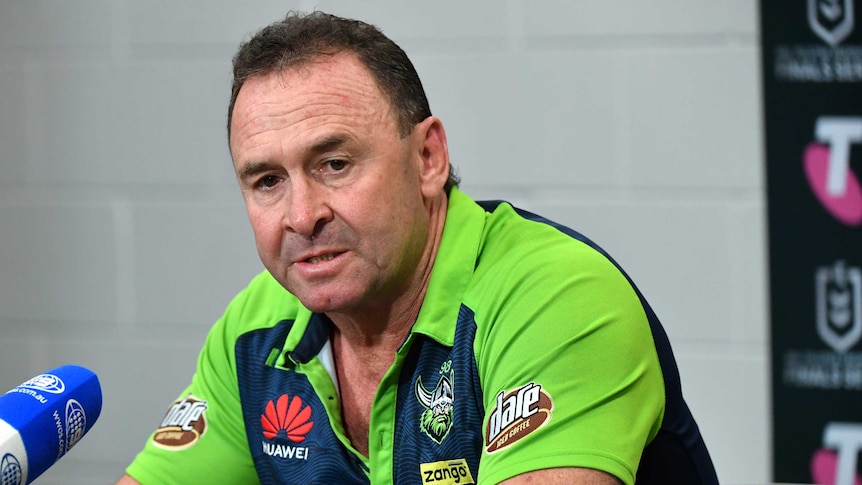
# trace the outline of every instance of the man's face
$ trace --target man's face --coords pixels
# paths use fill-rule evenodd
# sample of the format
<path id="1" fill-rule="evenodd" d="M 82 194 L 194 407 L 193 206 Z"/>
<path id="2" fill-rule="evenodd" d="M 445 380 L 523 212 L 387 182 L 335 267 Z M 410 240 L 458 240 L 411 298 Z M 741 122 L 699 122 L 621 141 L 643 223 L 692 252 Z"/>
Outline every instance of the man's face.
<path id="1" fill-rule="evenodd" d="M 378 307 L 394 300 L 416 282 L 417 267 L 428 238 L 428 213 L 421 188 L 421 144 L 417 136 L 401 137 L 389 104 L 364 66 L 350 54 L 339 54 L 280 72 L 247 79 L 235 103 L 230 137 L 232 156 L 261 259 L 273 276 L 308 308 L 318 312 L 347 312 Z"/>

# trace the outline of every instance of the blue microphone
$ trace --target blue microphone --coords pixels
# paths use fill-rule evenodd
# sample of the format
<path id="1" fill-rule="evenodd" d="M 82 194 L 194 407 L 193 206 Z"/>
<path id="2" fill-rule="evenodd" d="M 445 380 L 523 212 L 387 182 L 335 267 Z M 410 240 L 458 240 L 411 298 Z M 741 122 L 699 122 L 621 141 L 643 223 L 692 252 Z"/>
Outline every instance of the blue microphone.
<path id="1" fill-rule="evenodd" d="M 89 431 L 101 412 L 102 400 L 101 386 L 95 373 L 83 367 L 72 365 L 65 365 L 32 378 L 0 396 L 0 485 L 20 485 L 29 484 L 56 462 Z"/>

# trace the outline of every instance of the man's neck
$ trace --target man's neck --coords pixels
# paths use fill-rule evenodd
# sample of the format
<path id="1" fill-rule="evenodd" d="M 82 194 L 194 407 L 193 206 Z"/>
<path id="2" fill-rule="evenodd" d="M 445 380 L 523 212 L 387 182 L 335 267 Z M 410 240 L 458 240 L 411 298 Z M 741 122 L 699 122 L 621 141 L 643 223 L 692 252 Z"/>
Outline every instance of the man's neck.
<path id="1" fill-rule="evenodd" d="M 332 337 L 332 347 L 341 399 L 342 419 L 346 433 L 356 450 L 365 456 L 369 456 L 369 441 L 368 437 L 374 396 L 383 378 L 394 362 L 398 348 L 402 345 L 416 320 L 425 297 L 442 235 L 448 201 L 444 196 L 440 202 L 428 204 L 431 211 L 429 237 L 413 281 L 401 295 L 390 303 L 364 309 L 360 312 L 328 314 L 335 327 Z"/>
<path id="2" fill-rule="evenodd" d="M 437 255 L 445 221 L 448 199 L 444 196 L 429 202 L 429 227 L 428 238 L 415 271 L 402 290 L 389 298 L 385 298 L 349 312 L 329 313 L 327 315 L 336 327 L 335 338 L 341 339 L 341 350 L 350 352 L 361 358 L 362 354 L 377 358 L 383 353 L 391 352 L 394 360 L 394 353 L 404 342 L 419 314 L 428 288 L 431 274 Z"/>

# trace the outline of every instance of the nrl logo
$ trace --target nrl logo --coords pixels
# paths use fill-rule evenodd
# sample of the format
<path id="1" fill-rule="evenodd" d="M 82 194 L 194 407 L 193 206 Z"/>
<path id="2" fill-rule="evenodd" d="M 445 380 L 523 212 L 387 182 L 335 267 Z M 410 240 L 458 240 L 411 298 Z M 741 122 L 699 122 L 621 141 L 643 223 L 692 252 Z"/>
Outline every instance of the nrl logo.
<path id="1" fill-rule="evenodd" d="M 844 261 L 836 261 L 832 267 L 822 267 L 817 270 L 816 277 L 816 304 L 817 326 L 818 333 L 822 340 L 838 353 L 846 352 L 858 343 L 862 337 L 862 270 L 857 267 L 848 267 Z"/>
<path id="2" fill-rule="evenodd" d="M 853 6 L 854 0 L 808 0 L 807 11 L 809 25 L 815 34 L 828 44 L 834 47 L 839 44 L 851 34 L 854 26 L 854 11 Z"/>
<path id="3" fill-rule="evenodd" d="M 454 394 L 452 385 L 453 373 L 442 375 L 433 391 L 428 391 L 422 383 L 421 376 L 417 377 L 415 391 L 416 397 L 425 408 L 420 418 L 419 428 L 437 444 L 441 444 L 444 438 L 448 435 L 453 423 L 453 410 Z"/>

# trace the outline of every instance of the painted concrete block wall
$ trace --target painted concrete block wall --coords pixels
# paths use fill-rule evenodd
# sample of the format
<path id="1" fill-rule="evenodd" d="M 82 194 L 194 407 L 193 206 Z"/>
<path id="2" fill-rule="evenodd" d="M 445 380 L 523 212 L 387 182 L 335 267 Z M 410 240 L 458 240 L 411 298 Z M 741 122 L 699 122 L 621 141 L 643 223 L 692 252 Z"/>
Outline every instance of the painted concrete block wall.
<path id="1" fill-rule="evenodd" d="M 757 11 L 755 0 L 696 2 L 679 0 L 586 2 L 581 0 L 381 1 L 224 2 L 0 0 L 0 389 L 8 389 L 35 374 L 61 364 L 76 363 L 93 368 L 102 378 L 105 406 L 96 428 L 39 483 L 109 483 L 118 477 L 190 377 L 206 331 L 232 297 L 261 268 L 227 152 L 224 126 L 232 55 L 241 39 L 292 9 L 321 9 L 374 22 L 407 50 L 424 80 L 433 111 L 443 119 L 464 190 L 476 198 L 504 198 L 582 231 L 610 251 L 636 281 L 663 320 L 676 352 L 686 395 L 709 445 L 723 483 L 755 483 L 769 480 L 768 347 L 765 274 L 764 195 Z"/>

